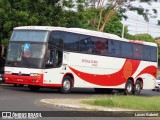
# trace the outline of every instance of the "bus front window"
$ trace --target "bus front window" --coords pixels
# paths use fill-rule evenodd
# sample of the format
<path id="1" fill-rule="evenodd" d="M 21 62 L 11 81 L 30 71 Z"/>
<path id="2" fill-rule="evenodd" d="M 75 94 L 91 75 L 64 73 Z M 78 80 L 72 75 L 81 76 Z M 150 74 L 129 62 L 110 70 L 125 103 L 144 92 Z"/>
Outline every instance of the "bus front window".
<path id="1" fill-rule="evenodd" d="M 10 41 L 16 41 L 27 42 L 25 41 L 34 42 L 46 42 L 47 40 L 48 32 L 47 31 L 37 30 L 14 30 L 11 37 Z"/>
<path id="2" fill-rule="evenodd" d="M 21 44 L 17 44 L 13 43 L 9 45 L 8 53 L 7 60 L 10 61 L 21 61 L 22 55 L 22 49 L 23 49 Z"/>
<path id="3" fill-rule="evenodd" d="M 25 43 L 10 43 L 9 45 L 7 59 L 6 65 L 11 66 L 27 67 L 38 68 L 42 68 L 43 64 L 43 61 L 45 53 L 46 46 L 45 44 L 41 44 Z"/>

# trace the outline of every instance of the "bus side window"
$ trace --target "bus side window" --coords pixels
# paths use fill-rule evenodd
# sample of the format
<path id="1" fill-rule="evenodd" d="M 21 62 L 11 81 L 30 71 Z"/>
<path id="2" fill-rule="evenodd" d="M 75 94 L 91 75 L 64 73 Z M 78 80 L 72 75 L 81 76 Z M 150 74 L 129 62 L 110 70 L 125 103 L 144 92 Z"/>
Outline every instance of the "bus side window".
<path id="1" fill-rule="evenodd" d="M 85 53 L 94 53 L 94 42 L 93 37 L 82 35 L 80 37 L 79 44 L 80 42 L 79 48 L 80 46 L 80 52 Z"/>
<path id="2" fill-rule="evenodd" d="M 108 55 L 108 40 L 106 39 L 99 38 L 95 38 L 95 53 L 97 54 L 104 55 Z"/>
<path id="3" fill-rule="evenodd" d="M 54 50 L 48 50 L 46 54 L 46 58 L 45 63 L 46 68 L 49 68 L 54 67 Z"/>
<path id="4" fill-rule="evenodd" d="M 48 50 L 46 54 L 45 67 L 48 68 L 60 67 L 62 64 L 62 51 L 51 49 L 52 50 Z"/>
<path id="5" fill-rule="evenodd" d="M 60 67 L 62 64 L 62 51 L 57 50 L 55 56 L 55 67 Z"/>

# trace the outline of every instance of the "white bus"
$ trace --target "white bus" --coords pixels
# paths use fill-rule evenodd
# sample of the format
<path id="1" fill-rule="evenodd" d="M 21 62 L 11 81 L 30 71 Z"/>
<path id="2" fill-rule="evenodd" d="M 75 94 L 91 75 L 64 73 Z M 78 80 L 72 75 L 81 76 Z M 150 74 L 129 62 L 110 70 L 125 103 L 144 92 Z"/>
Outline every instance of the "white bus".
<path id="1" fill-rule="evenodd" d="M 4 75 L 6 83 L 15 84 L 27 85 L 31 91 L 38 91 L 42 87 L 50 87 L 57 88 L 63 93 L 69 93 L 72 88 L 94 88 L 96 92 L 106 91 L 110 91 L 114 89 L 124 90 L 126 94 L 139 94 L 142 89 L 153 89 L 155 80 L 157 75 L 157 45 L 154 43 L 135 41 L 123 39 L 115 35 L 111 34 L 94 31 L 78 28 L 49 27 L 47 26 L 24 26 L 15 28 L 10 39 L 7 58 L 5 68 L 5 73 Z"/>

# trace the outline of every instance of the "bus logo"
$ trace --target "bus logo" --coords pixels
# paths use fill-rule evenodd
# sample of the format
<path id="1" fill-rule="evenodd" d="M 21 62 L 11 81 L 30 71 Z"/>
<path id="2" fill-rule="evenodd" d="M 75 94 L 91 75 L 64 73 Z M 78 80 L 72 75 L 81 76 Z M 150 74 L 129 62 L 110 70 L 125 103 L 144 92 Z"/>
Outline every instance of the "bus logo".
<path id="1" fill-rule="evenodd" d="M 19 71 L 19 75 L 22 75 L 21 71 Z"/>

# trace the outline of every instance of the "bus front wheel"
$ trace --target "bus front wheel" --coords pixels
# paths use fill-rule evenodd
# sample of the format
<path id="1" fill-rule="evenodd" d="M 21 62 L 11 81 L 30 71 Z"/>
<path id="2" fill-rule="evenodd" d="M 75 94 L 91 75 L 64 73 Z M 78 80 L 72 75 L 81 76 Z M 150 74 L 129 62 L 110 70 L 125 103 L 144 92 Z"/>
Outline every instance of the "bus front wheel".
<path id="1" fill-rule="evenodd" d="M 60 92 L 64 94 L 66 94 L 70 92 L 72 87 L 72 80 L 69 76 L 65 76 L 63 80 L 62 87 L 60 88 Z"/>

